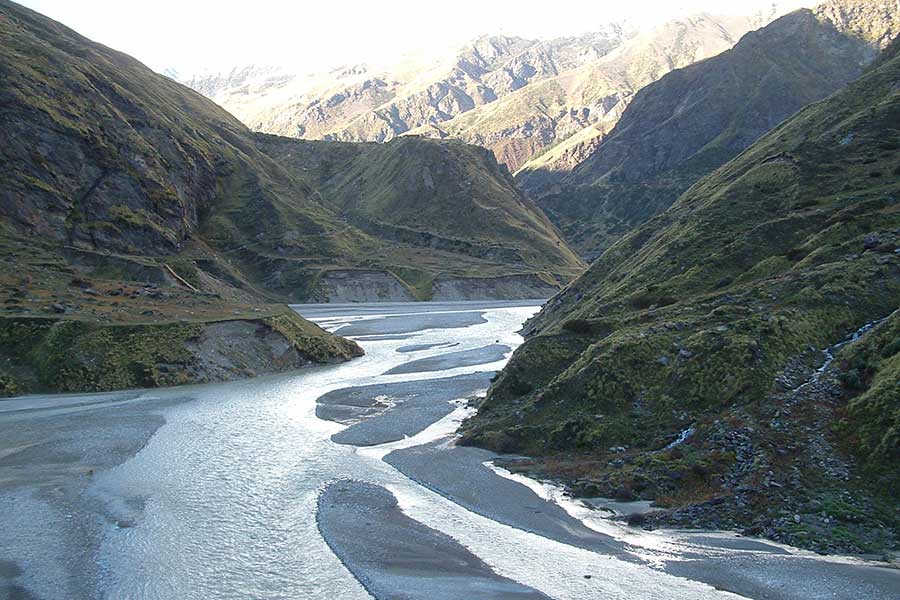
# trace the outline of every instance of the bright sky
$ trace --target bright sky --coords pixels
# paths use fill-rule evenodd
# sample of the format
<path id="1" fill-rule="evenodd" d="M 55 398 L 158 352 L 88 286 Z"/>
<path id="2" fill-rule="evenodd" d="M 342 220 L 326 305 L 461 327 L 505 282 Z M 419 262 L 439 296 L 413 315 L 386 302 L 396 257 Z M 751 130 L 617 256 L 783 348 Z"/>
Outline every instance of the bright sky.
<path id="1" fill-rule="evenodd" d="M 405 51 L 456 46 L 485 32 L 541 38 L 578 34 L 597 29 L 605 23 L 626 20 L 637 26 L 654 24 L 670 18 L 705 11 L 716 14 L 744 14 L 773 5 L 773 0 L 566 0 L 457 0 L 447 3 L 424 0 L 317 0 L 313 1 L 265 0 L 18 0 L 25 5 L 58 20 L 89 38 L 130 54 L 158 71 L 173 67 L 183 74 L 203 70 L 226 70 L 238 65 L 257 64 L 290 65 L 303 73 L 344 64 L 390 62 Z M 812 3 L 808 0 L 778 0 L 779 5 L 791 8 Z"/>

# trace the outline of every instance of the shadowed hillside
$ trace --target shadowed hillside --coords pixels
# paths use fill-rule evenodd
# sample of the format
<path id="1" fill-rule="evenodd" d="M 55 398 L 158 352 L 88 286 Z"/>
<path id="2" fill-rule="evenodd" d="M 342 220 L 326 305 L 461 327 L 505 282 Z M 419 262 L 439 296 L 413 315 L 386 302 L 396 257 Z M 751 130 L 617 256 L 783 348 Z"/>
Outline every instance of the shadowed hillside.
<path id="1" fill-rule="evenodd" d="M 895 498 L 900 450 L 896 428 L 895 343 L 896 313 L 900 296 L 900 129 L 900 44 L 895 43 L 864 76 L 830 98 L 806 108 L 687 191 L 671 208 L 624 236 L 567 289 L 552 299 L 529 325 L 530 336 L 498 378 L 475 417 L 465 425 L 467 442 L 546 458 L 534 466 L 537 472 L 563 478 L 580 494 L 654 499 L 670 509 L 657 522 L 710 528 L 729 527 L 824 551 L 876 551 L 897 547 L 900 528 Z"/>

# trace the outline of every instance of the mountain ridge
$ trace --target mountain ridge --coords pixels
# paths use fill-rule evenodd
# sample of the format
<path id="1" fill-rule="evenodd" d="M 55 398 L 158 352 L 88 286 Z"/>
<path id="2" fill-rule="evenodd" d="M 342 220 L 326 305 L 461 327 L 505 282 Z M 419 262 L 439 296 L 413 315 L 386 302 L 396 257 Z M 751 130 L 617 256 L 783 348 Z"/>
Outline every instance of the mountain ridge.
<path id="1" fill-rule="evenodd" d="M 745 32 L 769 22 L 781 10 L 774 5 L 771 12 L 738 17 L 703 14 L 674 21 L 645 33 L 615 23 L 587 34 L 540 41 L 501 35 L 478 37 L 452 57 L 426 64 L 407 63 L 403 73 L 389 69 L 367 69 L 344 81 L 328 73 L 320 82 L 291 75 L 292 82 L 256 87 L 240 82 L 228 90 L 228 80 L 242 68 L 220 77 L 214 94 L 206 80 L 182 80 L 210 95 L 255 130 L 292 137 L 346 141 L 385 141 L 411 133 L 440 139 L 450 137 L 488 147 L 512 171 L 578 131 L 603 120 L 614 121 L 636 90 L 672 69 L 727 50 Z M 603 64 L 609 54 L 617 54 L 619 59 Z M 562 77 L 561 84 L 551 82 Z"/>
<path id="2" fill-rule="evenodd" d="M 747 34 L 734 48 L 717 56 L 673 72 L 641 90 L 611 132 L 587 140 L 586 156 L 576 156 L 577 164 L 560 168 L 548 163 L 535 165 L 516 174 L 520 184 L 534 196 L 583 255 L 595 258 L 618 236 L 665 208 L 702 176 L 740 153 L 758 137 L 807 104 L 825 97 L 862 73 L 863 66 L 875 59 L 886 32 L 900 32 L 900 8 L 888 0 L 864 4 L 842 0 L 825 3 L 813 11 L 804 9 L 781 18 L 762 29 Z M 867 23 L 876 25 L 868 38 L 860 39 L 856 31 Z"/>

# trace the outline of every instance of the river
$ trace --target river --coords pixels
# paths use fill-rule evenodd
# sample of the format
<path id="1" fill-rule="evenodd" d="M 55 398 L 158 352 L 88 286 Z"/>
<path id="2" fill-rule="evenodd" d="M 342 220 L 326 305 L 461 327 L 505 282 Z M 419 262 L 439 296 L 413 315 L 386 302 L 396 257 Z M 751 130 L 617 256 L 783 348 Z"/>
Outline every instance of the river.
<path id="1" fill-rule="evenodd" d="M 453 446 L 453 432 L 470 411 L 464 400 L 486 390 L 491 372 L 501 368 L 521 339 L 516 331 L 539 307 L 533 303 L 449 303 L 295 307 L 301 314 L 361 343 L 367 355 L 348 363 L 223 384 L 101 394 L 28 397 L 0 402 L 0 598 L 160 598 L 459 599 L 554 598 L 558 600 L 688 598 L 900 598 L 898 572 L 850 559 L 828 558 L 725 533 L 647 532 L 626 528 L 565 497 L 560 490 L 493 469 L 490 452 Z"/>

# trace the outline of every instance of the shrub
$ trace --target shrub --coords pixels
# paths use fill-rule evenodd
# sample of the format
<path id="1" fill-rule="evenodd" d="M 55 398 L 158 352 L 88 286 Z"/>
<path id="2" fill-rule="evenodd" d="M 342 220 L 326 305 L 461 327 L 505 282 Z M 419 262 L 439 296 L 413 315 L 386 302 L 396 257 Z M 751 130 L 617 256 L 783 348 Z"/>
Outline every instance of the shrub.
<path id="1" fill-rule="evenodd" d="M 900 337 L 886 346 L 882 349 L 881 356 L 886 359 L 891 357 L 900 352 Z"/>
<path id="2" fill-rule="evenodd" d="M 863 379 L 858 369 L 853 369 L 851 370 L 840 374 L 839 380 L 846 389 L 858 391 L 865 389 Z"/>
<path id="3" fill-rule="evenodd" d="M 590 322 L 584 319 L 575 319 L 566 321 L 563 325 L 563 329 L 568 332 L 580 335 L 586 335 L 593 332 L 593 328 Z"/>

